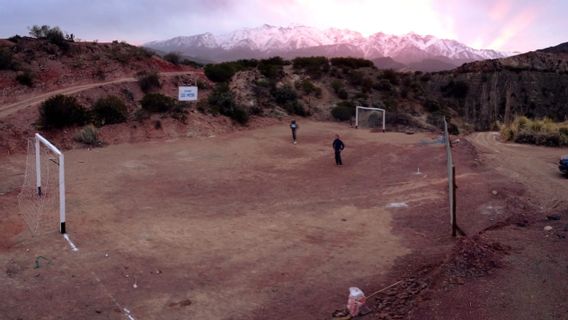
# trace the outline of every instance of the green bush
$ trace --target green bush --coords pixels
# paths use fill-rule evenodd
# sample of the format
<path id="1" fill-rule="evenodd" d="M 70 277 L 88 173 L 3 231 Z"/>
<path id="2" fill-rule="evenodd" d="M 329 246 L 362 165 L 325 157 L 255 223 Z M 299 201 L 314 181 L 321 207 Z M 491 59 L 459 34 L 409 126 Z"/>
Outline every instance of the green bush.
<path id="1" fill-rule="evenodd" d="M 389 70 L 384 70 L 382 73 L 382 78 L 387 80 L 394 86 L 398 86 L 400 83 L 399 74 L 395 71 L 391 69 L 387 69 Z"/>
<path id="2" fill-rule="evenodd" d="M 298 57 L 293 59 L 292 63 L 295 70 L 302 70 L 311 77 L 315 79 L 319 79 L 322 75 L 322 74 L 327 73 L 330 69 L 329 60 L 325 57 L 319 56 L 317 57 Z"/>
<path id="3" fill-rule="evenodd" d="M 233 76 L 237 71 L 237 69 L 233 63 L 221 63 L 219 64 L 209 64 L 205 66 L 204 70 L 205 74 L 209 80 L 219 83 L 224 82 L 230 81 Z"/>
<path id="4" fill-rule="evenodd" d="M 272 94 L 278 104 L 283 105 L 290 101 L 294 101 L 297 100 L 298 96 L 294 89 L 289 85 L 284 85 L 284 86 L 277 88 L 275 88 L 272 92 Z"/>
<path id="5" fill-rule="evenodd" d="M 154 71 L 150 72 L 139 72 L 137 75 L 138 79 L 138 83 L 141 89 L 144 93 L 147 93 L 154 89 L 158 89 L 161 87 L 160 80 L 158 73 Z"/>
<path id="6" fill-rule="evenodd" d="M 334 79 L 331 84 L 332 88 L 336 94 L 340 99 L 348 99 L 349 96 L 345 88 L 345 87 L 344 83 L 340 80 Z"/>
<path id="7" fill-rule="evenodd" d="M 246 124 L 249 119 L 248 113 L 246 111 L 236 104 L 233 93 L 230 91 L 229 86 L 225 83 L 219 83 L 214 89 L 209 96 L 208 99 L 209 104 L 214 107 L 213 113 L 219 112 L 223 115 L 227 116 L 241 124 Z"/>
<path id="8" fill-rule="evenodd" d="M 283 67 L 287 62 L 280 57 L 272 57 L 272 58 L 260 60 L 257 67 L 260 73 L 267 78 L 271 80 L 277 80 L 281 79 L 284 75 Z"/>
<path id="9" fill-rule="evenodd" d="M 164 56 L 164 60 L 165 60 L 173 64 L 178 65 L 180 64 L 181 57 L 176 53 L 172 52 L 165 55 Z"/>
<path id="10" fill-rule="evenodd" d="M 96 125 L 103 126 L 109 124 L 121 123 L 126 121 L 128 116 L 127 106 L 125 104 L 121 99 L 115 96 L 107 96 L 107 97 L 98 99 L 95 103 L 92 108 L 93 119 Z"/>
<path id="11" fill-rule="evenodd" d="M 331 111 L 332 116 L 337 120 L 342 121 L 346 121 L 351 120 L 354 114 L 354 110 L 351 108 L 343 106 L 336 106 L 338 107 L 334 107 Z"/>
<path id="12" fill-rule="evenodd" d="M 344 57 L 336 57 L 338 58 L 334 58 L 330 59 L 331 65 L 335 67 L 342 68 L 343 68 L 355 69 L 369 67 L 367 68 L 374 68 L 374 65 L 372 61 L 360 58 Z"/>
<path id="13" fill-rule="evenodd" d="M 309 95 L 313 94 L 317 97 L 320 98 L 322 94 L 322 90 L 311 82 L 309 79 L 305 79 L 297 81 L 296 80 L 295 86 L 297 90 L 302 90 L 303 94 Z"/>
<path id="14" fill-rule="evenodd" d="M 49 129 L 56 128 L 54 129 L 77 125 L 81 125 L 85 124 L 89 117 L 86 109 L 78 103 L 78 102 L 74 97 L 62 95 L 56 95 L 43 102 L 40 107 L 40 123 L 43 128 Z"/>
<path id="15" fill-rule="evenodd" d="M 382 79 L 378 81 L 375 86 L 375 89 L 381 91 L 389 92 L 393 90 L 393 87 L 390 81 L 386 79 Z"/>
<path id="16" fill-rule="evenodd" d="M 0 48 L 0 70 L 6 70 L 13 69 L 14 67 L 13 55 L 9 48 Z"/>
<path id="17" fill-rule="evenodd" d="M 75 134 L 74 139 L 75 141 L 91 146 L 95 146 L 99 144 L 100 144 L 100 142 L 98 138 L 98 130 L 92 125 L 87 125 L 81 129 Z"/>
<path id="18" fill-rule="evenodd" d="M 27 70 L 25 71 L 20 73 L 16 76 L 16 80 L 22 85 L 28 86 L 29 87 L 33 87 L 34 81 L 34 74 L 31 72 Z"/>
<path id="19" fill-rule="evenodd" d="M 293 114 L 298 115 L 304 117 L 309 115 L 303 104 L 299 101 L 295 100 L 291 101 L 288 101 L 285 105 L 284 103 L 284 108 L 289 114 Z"/>
<path id="20" fill-rule="evenodd" d="M 147 111 L 153 113 L 164 113 L 169 111 L 173 109 L 176 104 L 176 100 L 172 98 L 159 93 L 149 93 L 144 96 L 141 102 L 142 108 Z"/>

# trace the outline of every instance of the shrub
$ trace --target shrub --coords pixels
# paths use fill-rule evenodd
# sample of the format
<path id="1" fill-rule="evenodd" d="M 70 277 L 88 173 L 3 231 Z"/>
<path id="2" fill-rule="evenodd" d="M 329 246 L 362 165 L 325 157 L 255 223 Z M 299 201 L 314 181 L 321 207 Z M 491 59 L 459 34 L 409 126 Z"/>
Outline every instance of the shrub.
<path id="1" fill-rule="evenodd" d="M 98 99 L 93 106 L 92 110 L 93 118 L 96 125 L 101 126 L 109 124 L 121 123 L 126 121 L 128 116 L 127 106 L 125 104 L 121 99 L 115 96 L 107 96 L 107 97 Z"/>
<path id="2" fill-rule="evenodd" d="M 180 57 L 177 53 L 172 52 L 165 55 L 164 54 L 164 59 L 167 61 L 171 62 L 172 64 L 179 65 L 180 63 L 181 58 Z"/>
<path id="3" fill-rule="evenodd" d="M 138 83 L 141 89 L 144 93 L 147 93 L 154 89 L 159 89 L 161 86 L 159 76 L 157 72 L 153 71 L 151 72 L 139 72 L 137 75 L 138 79 Z"/>
<path id="4" fill-rule="evenodd" d="M 203 64 L 193 61 L 189 59 L 183 59 L 180 63 L 183 65 L 191 66 L 196 68 L 200 68 L 203 67 Z"/>
<path id="5" fill-rule="evenodd" d="M 293 114 L 298 115 L 303 117 L 309 115 L 302 103 L 296 100 L 292 100 L 294 101 L 289 101 L 284 105 L 284 109 L 290 114 Z"/>
<path id="6" fill-rule="evenodd" d="M 98 130 L 92 125 L 87 125 L 81 129 L 75 134 L 74 139 L 76 141 L 87 145 L 94 146 L 100 144 L 100 142 L 98 138 Z"/>
<path id="7" fill-rule="evenodd" d="M 28 70 L 21 73 L 20 73 L 16 76 L 16 80 L 22 85 L 29 86 L 27 87 L 31 87 L 33 86 L 34 78 L 34 74 Z"/>
<path id="8" fill-rule="evenodd" d="M 341 106 L 335 106 L 331 111 L 332 116 L 337 120 L 342 121 L 346 121 L 351 120 L 352 116 L 354 115 L 354 111 L 352 108 Z"/>
<path id="9" fill-rule="evenodd" d="M 398 86 L 400 83 L 400 81 L 398 73 L 391 69 L 387 69 L 382 72 L 382 78 L 388 81 L 394 86 Z"/>
<path id="10" fill-rule="evenodd" d="M 233 93 L 230 90 L 227 84 L 221 83 L 216 86 L 209 96 L 208 99 L 209 104 L 215 108 L 213 112 L 218 112 L 224 115 L 229 117 L 237 122 L 241 124 L 245 124 L 249 121 L 248 113 L 239 106 L 235 102 Z"/>
<path id="11" fill-rule="evenodd" d="M 334 79 L 331 84 L 332 88 L 336 94 L 340 99 L 348 99 L 348 94 L 345 88 L 345 87 L 344 83 L 340 80 Z"/>
<path id="12" fill-rule="evenodd" d="M 393 87 L 390 81 L 386 79 L 380 79 L 375 86 L 375 89 L 381 91 L 389 92 L 393 90 Z"/>
<path id="13" fill-rule="evenodd" d="M 293 64 L 293 68 L 297 70 L 303 70 L 314 79 L 319 79 L 323 73 L 327 73 L 330 68 L 329 61 L 326 57 L 320 56 L 318 57 L 299 57 L 295 58 L 292 62 Z"/>
<path id="14" fill-rule="evenodd" d="M 297 94 L 293 88 L 289 85 L 284 85 L 283 87 L 277 88 L 272 91 L 272 94 L 278 104 L 282 105 L 290 101 L 294 101 L 298 98 Z"/>
<path id="15" fill-rule="evenodd" d="M 274 57 L 272 58 L 260 60 L 257 67 L 260 73 L 267 78 L 273 80 L 279 80 L 284 76 L 283 67 L 286 63 L 281 57 Z"/>
<path id="16" fill-rule="evenodd" d="M 222 63 L 218 64 L 210 64 L 206 65 L 204 70 L 205 74 L 209 80 L 219 83 L 226 82 L 230 81 L 232 77 L 237 71 L 233 63 Z"/>
<path id="17" fill-rule="evenodd" d="M 7 48 L 0 48 L 0 70 L 7 70 L 12 69 L 14 68 L 13 55 L 11 51 Z"/>
<path id="18" fill-rule="evenodd" d="M 141 102 L 142 108 L 147 111 L 153 113 L 163 113 L 172 110 L 176 104 L 176 100 L 172 98 L 159 93 L 149 93 L 144 96 Z"/>
<path id="19" fill-rule="evenodd" d="M 344 68 L 355 69 L 368 67 L 370 68 L 374 68 L 374 65 L 372 61 L 360 58 L 344 57 L 336 57 L 338 58 L 334 58 L 330 59 L 331 65 L 340 68 Z"/>
<path id="20" fill-rule="evenodd" d="M 88 119 L 88 113 L 84 107 L 80 105 L 74 97 L 60 95 L 56 95 L 43 102 L 40 108 L 40 123 L 45 129 L 57 128 L 61 128 L 74 125 L 83 125 Z"/>

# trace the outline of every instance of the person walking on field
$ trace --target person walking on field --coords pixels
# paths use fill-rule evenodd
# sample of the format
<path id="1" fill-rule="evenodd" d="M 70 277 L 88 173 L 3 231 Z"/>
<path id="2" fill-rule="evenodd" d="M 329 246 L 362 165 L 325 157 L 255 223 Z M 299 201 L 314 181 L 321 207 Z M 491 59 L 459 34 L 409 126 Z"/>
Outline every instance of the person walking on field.
<path id="1" fill-rule="evenodd" d="M 296 144 L 296 131 L 298 128 L 298 126 L 295 120 L 292 120 L 290 126 L 292 134 L 293 144 Z"/>
<path id="2" fill-rule="evenodd" d="M 341 156 L 341 152 L 345 147 L 344 143 L 343 143 L 338 134 L 336 134 L 336 137 L 332 144 L 335 153 L 335 157 L 336 165 L 339 166 L 343 165 L 342 163 Z"/>

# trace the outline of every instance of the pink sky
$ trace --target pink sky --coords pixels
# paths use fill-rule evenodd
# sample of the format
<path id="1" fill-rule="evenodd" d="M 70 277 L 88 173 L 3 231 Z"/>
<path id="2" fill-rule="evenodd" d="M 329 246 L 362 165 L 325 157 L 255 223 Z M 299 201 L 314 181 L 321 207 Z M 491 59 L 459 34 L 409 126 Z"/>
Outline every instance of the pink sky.
<path id="1" fill-rule="evenodd" d="M 47 3 L 43 0 L 4 1 L 0 14 L 0 37 L 8 37 L 16 34 L 25 35 L 28 27 L 38 23 L 58 26 L 84 40 L 122 40 L 139 44 L 153 40 L 162 40 L 177 36 L 211 32 L 215 34 L 224 33 L 245 27 L 256 27 L 266 24 L 281 26 L 297 24 L 322 28 L 334 27 L 355 30 L 367 35 L 377 32 L 400 34 L 412 32 L 457 40 L 475 48 L 488 48 L 510 51 L 527 51 L 556 45 L 568 41 L 568 20 L 563 16 L 568 10 L 568 0 L 477 0 L 473 1 L 457 0 L 233 0 L 118 0 L 93 1 L 51 0 Z"/>

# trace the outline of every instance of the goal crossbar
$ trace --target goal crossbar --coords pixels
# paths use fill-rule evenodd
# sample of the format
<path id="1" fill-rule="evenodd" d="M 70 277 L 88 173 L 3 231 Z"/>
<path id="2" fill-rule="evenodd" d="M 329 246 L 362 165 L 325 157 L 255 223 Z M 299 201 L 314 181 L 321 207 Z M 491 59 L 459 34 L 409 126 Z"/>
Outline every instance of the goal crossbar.
<path id="1" fill-rule="evenodd" d="M 41 156 L 40 148 L 42 144 L 49 149 L 53 153 L 58 156 L 59 178 L 59 205 L 60 227 L 60 231 L 62 234 L 66 234 L 65 219 L 65 186 L 64 157 L 63 153 L 46 139 L 37 132 L 35 135 L 35 154 L 36 176 L 36 184 L 38 196 L 42 196 L 41 185 L 42 187 L 41 174 L 41 161 L 40 154 Z"/>
<path id="2" fill-rule="evenodd" d="M 355 127 L 358 128 L 359 124 L 359 110 L 366 110 L 379 111 L 383 113 L 382 122 L 382 131 L 385 132 L 385 127 L 386 123 L 385 119 L 386 113 L 385 109 L 379 108 L 365 107 L 361 106 L 357 106 L 356 108 L 356 112 Z"/>

